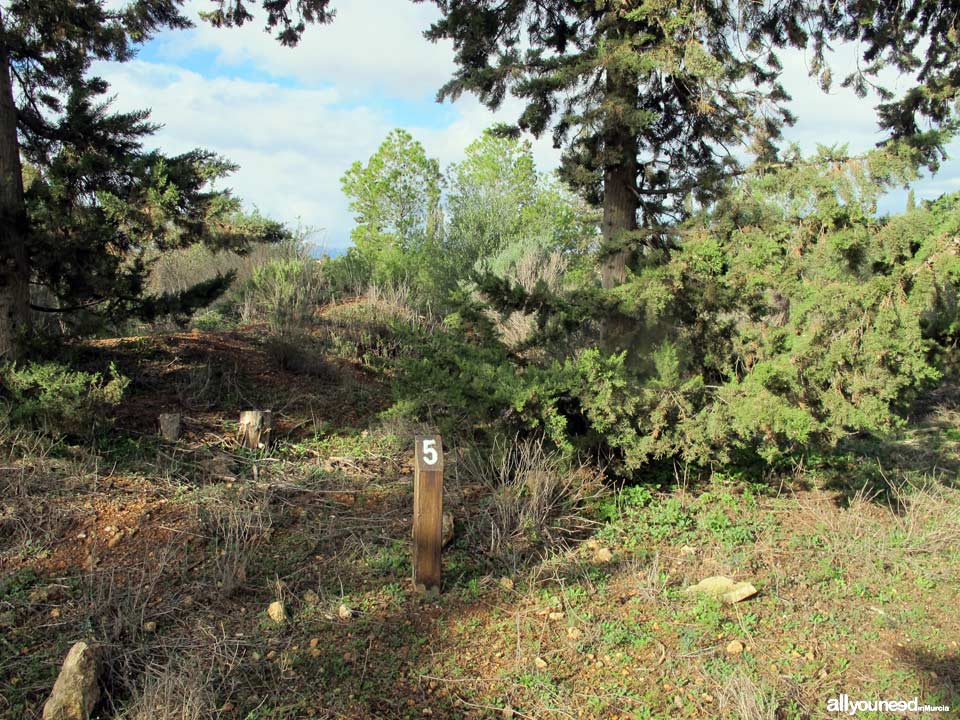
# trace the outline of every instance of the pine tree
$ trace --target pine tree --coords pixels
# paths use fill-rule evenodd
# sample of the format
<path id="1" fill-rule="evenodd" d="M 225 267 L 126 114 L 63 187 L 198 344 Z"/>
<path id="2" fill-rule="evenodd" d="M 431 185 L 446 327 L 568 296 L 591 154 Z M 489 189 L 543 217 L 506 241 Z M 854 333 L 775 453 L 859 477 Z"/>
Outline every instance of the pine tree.
<path id="1" fill-rule="evenodd" d="M 459 67 L 453 79 L 440 91 L 440 98 L 455 98 L 465 91 L 475 92 L 491 109 L 500 106 L 509 91 L 527 103 L 511 132 L 526 131 L 539 136 L 552 127 L 555 145 L 567 144 L 562 167 L 563 177 L 603 207 L 604 258 L 601 270 L 602 285 L 609 288 L 623 282 L 636 253 L 653 251 L 670 243 L 666 226 L 684 216 L 683 198 L 691 192 L 700 203 L 712 200 L 720 179 L 739 169 L 732 150 L 749 138 L 755 138 L 759 152 L 769 153 L 782 125 L 793 118 L 777 104 L 787 96 L 777 82 L 778 64 L 775 57 L 747 54 L 738 47 L 728 3 L 659 2 L 633 3 L 614 1 L 591 3 L 570 0 L 566 2 L 438 2 L 444 17 L 427 33 L 431 39 L 452 38 Z"/>
<path id="2" fill-rule="evenodd" d="M 208 282 L 178 297 L 143 298 L 147 251 L 203 242 L 218 247 L 241 247 L 249 238 L 278 238 L 283 230 L 274 223 L 240 216 L 238 201 L 228 193 L 209 190 L 210 183 L 233 169 L 232 165 L 210 153 L 198 151 L 171 158 L 142 150 L 142 140 L 156 129 L 145 112 L 113 113 L 104 97 L 108 84 L 88 73 L 93 60 L 128 61 L 138 44 L 162 28 L 185 28 L 191 24 L 178 10 L 182 0 L 134 0 L 118 11 L 103 0 L 14 0 L 0 9 L 0 339 L 0 358 L 16 358 L 30 327 L 31 289 L 54 301 L 36 310 L 93 309 L 114 317 L 184 310 L 222 291 L 228 279 Z"/>

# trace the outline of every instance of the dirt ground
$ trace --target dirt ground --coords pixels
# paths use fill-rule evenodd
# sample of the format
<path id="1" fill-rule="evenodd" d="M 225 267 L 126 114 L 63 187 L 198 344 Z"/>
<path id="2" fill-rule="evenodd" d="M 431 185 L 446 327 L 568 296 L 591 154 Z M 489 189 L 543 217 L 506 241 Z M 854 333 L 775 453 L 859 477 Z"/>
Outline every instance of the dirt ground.
<path id="1" fill-rule="evenodd" d="M 550 547 L 493 552 L 483 542 L 491 486 L 466 473 L 463 448 L 451 440 L 446 465 L 446 506 L 456 517 L 456 535 L 444 554 L 444 592 L 428 599 L 413 593 L 409 581 L 413 426 L 380 415 L 391 403 L 389 379 L 349 352 L 332 353 L 321 374 L 280 370 L 258 327 L 89 342 L 81 351 L 82 362 L 97 369 L 112 361 L 132 381 L 110 430 L 82 441 L 49 441 L 19 433 L 6 438 L 0 468 L 0 677 L 0 718 L 37 718 L 69 645 L 93 637 L 106 649 L 99 718 L 606 718 L 822 718 L 830 697 L 914 699 L 956 710 L 923 717 L 960 717 L 960 496 L 955 478 L 960 438 L 949 406 L 886 446 L 850 452 L 848 469 L 800 467 L 789 477 L 728 477 L 720 474 L 632 488 L 598 502 L 592 530 Z M 236 446 L 236 416 L 245 407 L 274 411 L 274 445 L 267 451 L 247 451 Z M 736 605 L 684 592 L 687 587 L 714 574 L 754 583 L 758 594 Z M 182 412 L 186 433 L 176 444 L 156 437 L 158 413 Z M 277 599 L 286 609 L 283 623 L 269 618 L 266 608 Z"/>

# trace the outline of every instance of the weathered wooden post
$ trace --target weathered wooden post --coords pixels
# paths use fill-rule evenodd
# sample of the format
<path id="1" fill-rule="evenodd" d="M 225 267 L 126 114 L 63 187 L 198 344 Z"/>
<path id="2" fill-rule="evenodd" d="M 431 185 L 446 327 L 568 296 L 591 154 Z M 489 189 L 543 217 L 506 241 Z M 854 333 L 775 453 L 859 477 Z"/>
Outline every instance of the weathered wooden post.
<path id="1" fill-rule="evenodd" d="M 443 465 L 442 441 L 440 435 L 416 436 L 414 490 L 413 541 L 413 583 L 417 592 L 439 591 L 441 583 Z"/>

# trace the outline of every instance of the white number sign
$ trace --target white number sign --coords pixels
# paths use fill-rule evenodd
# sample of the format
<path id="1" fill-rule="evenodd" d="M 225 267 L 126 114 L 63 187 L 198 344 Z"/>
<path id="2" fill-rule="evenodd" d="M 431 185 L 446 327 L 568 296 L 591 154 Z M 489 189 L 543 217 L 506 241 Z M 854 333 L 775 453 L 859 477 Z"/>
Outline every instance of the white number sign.
<path id="1" fill-rule="evenodd" d="M 424 439 L 422 445 L 422 457 L 424 462 L 428 465 L 435 465 L 438 461 L 439 457 L 436 445 L 436 439 Z"/>

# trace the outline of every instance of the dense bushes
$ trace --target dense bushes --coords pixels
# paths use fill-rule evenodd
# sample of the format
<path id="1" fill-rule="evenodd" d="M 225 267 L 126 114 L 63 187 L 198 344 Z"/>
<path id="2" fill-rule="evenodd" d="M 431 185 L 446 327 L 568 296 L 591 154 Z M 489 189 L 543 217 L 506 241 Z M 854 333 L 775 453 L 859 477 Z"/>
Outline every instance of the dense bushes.
<path id="1" fill-rule="evenodd" d="M 36 430 L 68 435 L 86 435 L 104 422 L 105 411 L 119 403 L 129 383 L 127 378 L 119 374 L 115 366 L 111 365 L 107 376 L 74 370 L 56 363 L 31 363 L 21 367 L 10 365 L 0 366 L 0 414 L 6 415 L 12 423 Z"/>
<path id="2" fill-rule="evenodd" d="M 707 464 L 754 457 L 770 462 L 862 432 L 886 432 L 902 423 L 911 401 L 940 377 L 942 357 L 956 339 L 960 269 L 960 196 L 949 196 L 902 216 L 880 219 L 873 213 L 878 194 L 892 182 L 909 178 L 911 163 L 893 150 L 850 159 L 825 150 L 807 162 L 796 157 L 781 170 L 760 174 L 732 188 L 726 199 L 678 229 L 674 248 L 655 248 L 634 267 L 626 283 L 606 292 L 589 275 L 553 288 L 488 277 L 483 286 L 489 308 L 464 298 L 460 310 L 408 365 L 397 391 L 401 406 L 426 417 L 454 420 L 469 412 L 477 428 L 496 423 L 547 435 L 559 449 L 601 452 L 629 474 L 660 458 Z M 528 315 L 536 330 L 522 351 L 513 346 L 491 312 Z"/>

